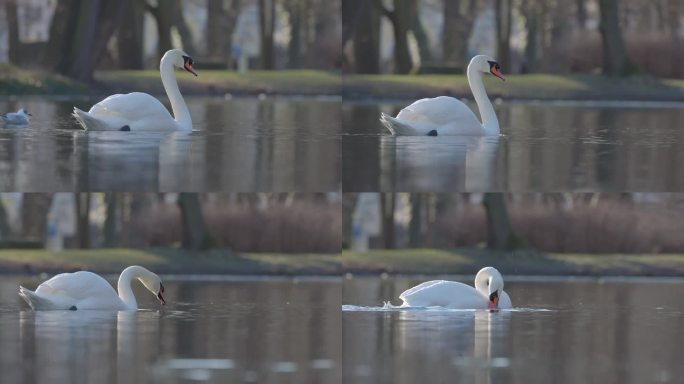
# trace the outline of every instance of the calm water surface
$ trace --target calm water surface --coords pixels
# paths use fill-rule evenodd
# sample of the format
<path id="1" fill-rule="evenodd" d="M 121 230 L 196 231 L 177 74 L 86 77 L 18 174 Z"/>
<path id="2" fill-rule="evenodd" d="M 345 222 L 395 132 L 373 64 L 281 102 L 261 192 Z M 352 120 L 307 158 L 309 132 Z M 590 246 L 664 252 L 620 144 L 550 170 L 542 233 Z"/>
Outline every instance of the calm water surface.
<path id="1" fill-rule="evenodd" d="M 140 286 L 134 287 L 142 310 L 134 312 L 82 311 L 30 311 L 16 294 L 19 283 L 33 289 L 41 280 L 33 278 L 0 277 L 0 369 L 3 383 L 124 383 L 143 382 L 176 383 L 185 382 L 234 383 L 341 383 L 341 286 L 337 279 L 232 279 L 213 281 L 164 280 L 167 305 L 161 309 L 153 295 Z"/>
<path id="2" fill-rule="evenodd" d="M 503 136 L 491 138 L 439 137 L 392 137 L 378 119 L 380 112 L 395 114 L 411 101 L 390 104 L 362 103 L 346 103 L 343 108 L 343 187 L 345 191 L 359 192 L 368 191 L 476 191 L 557 191 L 580 190 L 603 191 L 684 191 L 684 173 L 679 165 L 684 163 L 684 103 L 642 103 L 616 102 L 590 103 L 556 102 L 524 102 L 502 101 L 496 108 Z M 468 106 L 477 110 L 473 102 L 467 102 Z"/>
<path id="3" fill-rule="evenodd" d="M 344 383 L 542 383 L 676 383 L 684 376 L 684 366 L 681 362 L 681 348 L 684 337 L 684 302 L 681 298 L 684 280 L 619 279 L 615 280 L 507 281 L 505 287 L 517 309 L 508 311 L 403 310 L 382 308 L 383 301 L 391 300 L 396 305 L 400 304 L 398 297 L 402 291 L 427 279 L 413 278 L 357 278 L 345 281 L 343 290 L 343 358 L 344 364 L 343 377 Z"/>
<path id="4" fill-rule="evenodd" d="M 27 99 L 16 101 L 0 101 L 0 112 L 13 111 L 23 107 L 34 115 L 28 128 L 9 128 L 0 126 L 0 191 L 226 191 L 244 192 L 259 191 L 312 191 L 319 192 L 340 190 L 340 131 L 341 123 L 340 102 L 335 100 L 297 99 L 272 99 L 238 98 L 227 100 L 212 98 L 186 98 L 193 120 L 194 131 L 190 133 L 174 132 L 83 132 L 70 115 L 74 105 L 86 110 L 97 100 L 59 100 Z"/>

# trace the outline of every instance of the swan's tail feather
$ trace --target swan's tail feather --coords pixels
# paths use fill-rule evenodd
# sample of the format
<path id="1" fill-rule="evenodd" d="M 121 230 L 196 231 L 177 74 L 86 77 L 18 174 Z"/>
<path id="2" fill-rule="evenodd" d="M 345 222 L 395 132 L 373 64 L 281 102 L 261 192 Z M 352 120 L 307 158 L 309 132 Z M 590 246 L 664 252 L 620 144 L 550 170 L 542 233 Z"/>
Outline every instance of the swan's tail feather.
<path id="1" fill-rule="evenodd" d="M 392 135 L 416 135 L 415 128 L 412 127 L 404 123 L 400 120 L 384 113 L 381 113 L 380 121 L 388 128 Z"/>
<path id="2" fill-rule="evenodd" d="M 108 125 L 102 121 L 94 117 L 88 113 L 75 107 L 74 108 L 72 115 L 79 123 L 85 130 L 108 130 L 110 129 Z"/>
<path id="3" fill-rule="evenodd" d="M 33 310 L 58 309 L 53 302 L 22 286 L 20 286 L 18 295 L 23 298 Z"/>

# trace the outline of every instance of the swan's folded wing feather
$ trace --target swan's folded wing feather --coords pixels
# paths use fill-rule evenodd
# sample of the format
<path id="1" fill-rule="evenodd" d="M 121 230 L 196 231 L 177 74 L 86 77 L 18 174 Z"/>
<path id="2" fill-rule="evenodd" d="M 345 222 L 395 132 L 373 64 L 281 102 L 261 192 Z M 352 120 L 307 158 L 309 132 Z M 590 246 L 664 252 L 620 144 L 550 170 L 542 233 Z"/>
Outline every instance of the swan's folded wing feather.
<path id="1" fill-rule="evenodd" d="M 125 116 L 128 120 L 132 120 L 160 115 L 166 117 L 171 117 L 169 112 L 159 100 L 148 94 L 139 92 L 111 95 L 93 106 L 88 113 L 101 116 Z"/>
<path id="2" fill-rule="evenodd" d="M 442 280 L 432 280 L 434 281 L 430 281 L 424 282 L 405 291 L 401 294 L 400 294 L 399 298 L 403 300 L 410 297 L 416 293 L 437 284 L 443 283 L 446 281 Z"/>
<path id="3" fill-rule="evenodd" d="M 442 96 L 434 98 L 427 98 L 421 99 L 401 110 L 397 117 L 401 120 L 430 122 L 437 125 L 443 125 L 457 121 L 466 124 L 481 124 L 471 109 L 467 107 L 464 103 L 452 97 Z"/>
<path id="4" fill-rule="evenodd" d="M 77 300 L 93 296 L 107 297 L 112 294 L 118 296 L 113 288 L 108 282 L 98 275 L 91 272 L 83 271 L 59 274 L 39 285 L 35 292 L 40 294 L 68 296 Z"/>

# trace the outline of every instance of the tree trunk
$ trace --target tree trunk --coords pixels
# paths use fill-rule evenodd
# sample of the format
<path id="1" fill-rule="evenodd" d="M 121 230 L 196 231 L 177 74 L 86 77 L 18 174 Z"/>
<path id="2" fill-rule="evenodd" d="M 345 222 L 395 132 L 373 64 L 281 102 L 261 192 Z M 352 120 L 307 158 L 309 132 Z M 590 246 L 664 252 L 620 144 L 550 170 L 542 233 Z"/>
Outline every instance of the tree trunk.
<path id="1" fill-rule="evenodd" d="M 5 11 L 7 22 L 9 50 L 8 54 L 10 63 L 17 64 L 19 61 L 19 46 L 20 48 L 19 28 L 17 12 L 17 6 L 15 0 L 7 0 L 5 3 Z"/>
<path id="2" fill-rule="evenodd" d="M 120 27 L 117 33 L 117 40 L 118 58 L 121 69 L 143 69 L 144 65 L 143 34 L 144 10 L 139 0 L 123 0 L 123 11 L 126 16 L 122 18 Z"/>
<path id="3" fill-rule="evenodd" d="M 497 60 L 505 70 L 511 71 L 510 62 L 510 42 L 512 23 L 512 0 L 495 0 L 496 22 L 497 50 Z"/>
<path id="4" fill-rule="evenodd" d="M 430 47 L 429 39 L 423 27 L 417 5 L 416 6 L 416 12 L 413 13 L 412 20 L 412 25 L 411 29 L 414 33 L 418 46 L 419 53 L 420 57 L 420 62 L 431 61 L 433 57 Z"/>
<path id="5" fill-rule="evenodd" d="M 413 68 L 413 64 L 410 55 L 408 43 L 408 33 L 411 27 L 412 17 L 417 10 L 416 5 L 416 0 L 394 0 L 394 9 L 391 11 L 385 8 L 381 0 L 375 0 L 376 5 L 390 21 L 393 28 L 394 44 L 394 55 L 395 73 L 405 74 L 410 73 Z"/>
<path id="6" fill-rule="evenodd" d="M 443 60 L 446 64 L 458 66 L 465 70 L 467 63 L 467 45 L 475 20 L 476 0 L 467 0 L 468 4 L 464 13 L 461 12 L 462 2 L 461 0 L 444 1 L 444 24 L 442 32 Z"/>
<path id="7" fill-rule="evenodd" d="M 586 26 L 587 14 L 585 0 L 576 0 L 576 7 L 577 23 L 580 29 L 584 29 Z"/>
<path id="8" fill-rule="evenodd" d="M 273 70 L 275 65 L 274 58 L 274 46 L 275 14 L 275 0 L 259 0 L 259 17 L 261 42 L 260 51 L 261 49 L 260 56 L 262 69 L 269 70 Z"/>
<path id="9" fill-rule="evenodd" d="M 5 240 L 12 237 L 12 232 L 11 227 L 9 224 L 8 214 L 1 199 L 0 200 L 0 239 Z"/>
<path id="10" fill-rule="evenodd" d="M 75 193 L 75 206 L 77 226 L 77 239 L 79 248 L 84 249 L 89 249 L 90 247 L 89 215 L 90 205 L 90 193 Z"/>
<path id="11" fill-rule="evenodd" d="M 24 193 L 22 200 L 21 210 L 22 220 L 22 237 L 29 239 L 43 242 L 45 241 L 47 222 L 47 217 L 52 201 L 52 195 L 39 193 Z"/>
<path id="12" fill-rule="evenodd" d="M 79 3 L 83 0 L 59 0 L 56 6 L 51 22 L 49 33 L 49 39 L 43 61 L 45 67 L 49 70 L 64 74 L 70 69 L 71 63 L 70 59 L 74 48 L 72 40 L 79 20 L 79 13 L 74 10 L 81 8 Z"/>
<path id="13" fill-rule="evenodd" d="M 603 46 L 603 74 L 610 76 L 625 76 L 635 71 L 634 65 L 629 58 L 625 47 L 618 19 L 618 7 L 617 0 L 599 0 L 600 16 L 600 22 L 599 29 L 601 33 Z"/>
<path id="14" fill-rule="evenodd" d="M 288 46 L 288 68 L 294 69 L 301 67 L 302 47 L 302 20 L 303 8 L 300 0 L 288 0 L 288 11 L 290 22 L 290 40 Z"/>
<path id="15" fill-rule="evenodd" d="M 106 215 L 104 225 L 104 246 L 111 248 L 119 246 L 119 221 L 120 223 L 119 214 L 119 197 L 117 193 L 113 192 L 105 193 Z"/>
<path id="16" fill-rule="evenodd" d="M 207 231 L 199 198 L 198 193 L 180 193 L 178 197 L 178 205 L 181 212 L 182 234 L 182 248 L 194 250 L 206 249 L 210 247 L 213 241 L 210 235 Z"/>
<path id="17" fill-rule="evenodd" d="M 501 193 L 485 193 L 483 202 L 486 212 L 488 229 L 487 244 L 488 248 L 496 250 L 511 250 L 515 245 L 514 237 L 507 210 L 505 196 Z"/>
<path id="18" fill-rule="evenodd" d="M 179 0 L 173 0 L 175 3 L 173 7 L 174 15 L 174 24 L 176 27 L 181 38 L 183 49 L 186 53 L 193 54 L 197 53 L 191 31 L 184 16 L 182 4 Z"/>
<path id="19" fill-rule="evenodd" d="M 535 73 L 538 69 L 538 50 L 540 42 L 539 41 L 539 23 L 540 13 L 533 1 L 531 6 L 527 0 L 523 2 L 522 10 L 524 14 L 525 24 L 527 31 L 527 36 L 525 50 L 525 64 L 522 73 Z"/>
<path id="20" fill-rule="evenodd" d="M 168 50 L 172 49 L 171 30 L 174 24 L 176 13 L 176 8 L 178 4 L 176 0 L 170 0 L 158 1 L 156 6 L 152 6 L 147 0 L 143 0 L 148 12 L 155 18 L 158 36 L 158 43 L 157 47 L 158 61 Z"/>
<path id="21" fill-rule="evenodd" d="M 357 8 L 354 16 L 355 27 L 352 33 L 353 38 L 354 58 L 354 69 L 356 73 L 367 74 L 376 74 L 380 73 L 380 14 L 377 8 L 373 4 L 366 0 L 356 1 Z"/>
<path id="22" fill-rule="evenodd" d="M 395 247 L 394 215 L 395 205 L 395 195 L 392 193 L 380 193 L 381 201 L 382 226 L 384 245 L 384 249 L 394 249 Z"/>
<path id="23" fill-rule="evenodd" d="M 207 55 L 213 58 L 217 58 L 227 63 L 231 61 L 231 53 L 233 35 L 241 8 L 241 0 L 231 0 L 227 10 L 224 5 L 225 0 L 208 0 L 207 5 L 208 16 L 207 25 Z"/>
<path id="24" fill-rule="evenodd" d="M 423 214 L 422 209 L 423 201 L 421 193 L 414 193 L 410 195 L 411 203 L 411 217 L 409 227 L 409 241 L 410 247 L 415 248 L 419 248 L 423 246 L 422 231 L 422 220 Z"/>

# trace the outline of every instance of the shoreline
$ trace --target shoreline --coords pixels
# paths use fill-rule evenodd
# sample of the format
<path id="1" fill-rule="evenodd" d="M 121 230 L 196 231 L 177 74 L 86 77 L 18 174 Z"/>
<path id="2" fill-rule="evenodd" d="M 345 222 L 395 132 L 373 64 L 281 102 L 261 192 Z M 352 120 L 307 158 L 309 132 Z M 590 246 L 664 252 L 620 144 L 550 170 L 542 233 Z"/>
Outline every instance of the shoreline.
<path id="1" fill-rule="evenodd" d="M 41 250 L 0 249 L 0 275 L 38 275 L 87 270 L 102 274 L 117 274 L 130 265 L 142 265 L 160 274 L 177 275 L 281 276 L 285 277 L 302 276 L 403 276 L 472 275 L 482 267 L 488 265 L 495 266 L 503 275 L 538 277 L 684 277 L 684 254 L 549 254 L 531 250 L 523 250 L 511 252 L 495 252 L 480 248 L 463 248 L 447 250 L 424 249 L 372 250 L 366 253 L 359 253 L 346 250 L 339 254 L 238 253 L 227 249 L 218 249 L 206 251 L 188 251 L 172 248 L 153 248 L 149 249 L 114 249 L 68 250 L 60 252 Z"/>

